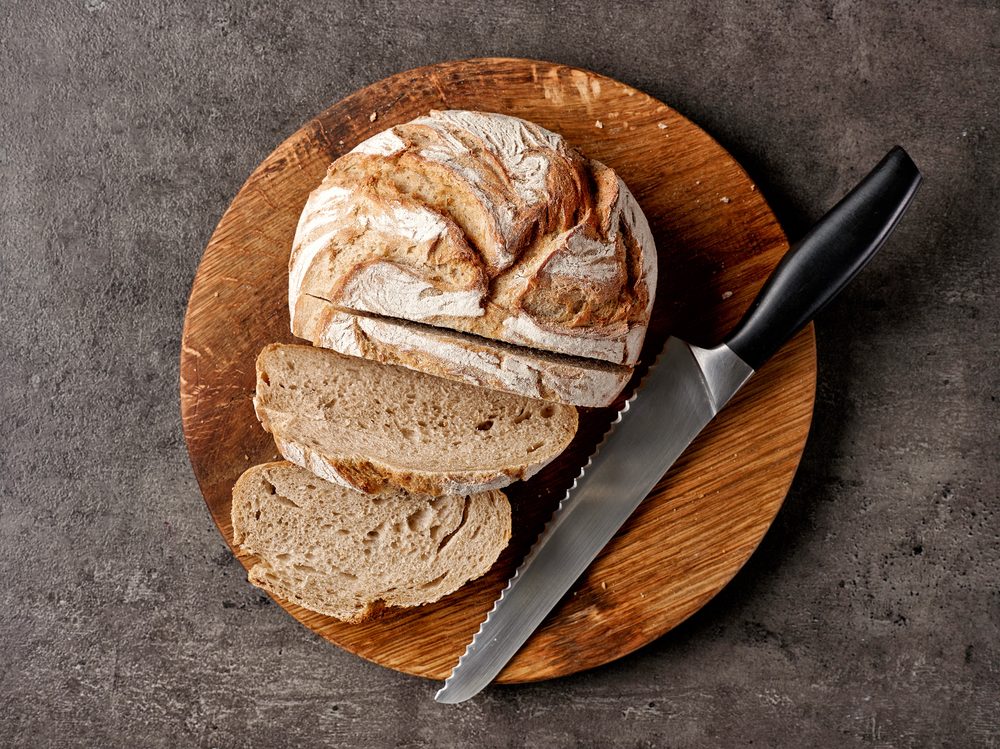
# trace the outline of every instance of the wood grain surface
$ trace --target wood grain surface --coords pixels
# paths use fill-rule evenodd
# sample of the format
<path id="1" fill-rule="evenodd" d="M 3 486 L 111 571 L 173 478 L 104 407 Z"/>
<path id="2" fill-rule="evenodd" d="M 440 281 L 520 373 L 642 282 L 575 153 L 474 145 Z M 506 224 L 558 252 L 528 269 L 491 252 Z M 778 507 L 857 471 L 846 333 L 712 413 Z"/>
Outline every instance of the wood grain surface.
<path id="1" fill-rule="evenodd" d="M 477 109 L 519 115 L 560 133 L 583 152 L 612 166 L 632 189 L 650 221 L 659 254 L 659 285 L 644 361 L 655 355 L 669 333 L 703 345 L 717 342 L 747 306 L 788 245 L 776 219 L 746 173 L 711 137 L 666 105 L 622 83 L 586 71 L 545 62 L 514 59 L 479 59 L 444 63 L 401 73 L 352 94 L 310 121 L 279 146 L 251 175 L 214 231 L 196 275 L 185 320 L 180 365 L 183 426 L 193 468 L 213 518 L 231 547 L 230 492 L 235 480 L 248 466 L 275 458 L 276 449 L 253 415 L 254 360 L 263 344 L 290 340 L 287 300 L 287 263 L 296 221 L 310 191 L 320 182 L 328 163 L 374 133 L 437 108 Z M 690 447 L 500 676 L 500 682 L 523 682 L 565 675 L 617 659 L 663 634 L 700 608 L 731 579 L 758 545 L 780 507 L 796 469 L 809 428 L 815 391 L 816 361 L 813 331 L 810 325 L 761 370 Z M 465 648 L 492 603 L 610 422 L 613 409 L 582 410 L 580 433 L 563 456 L 531 480 L 509 487 L 515 530 L 511 543 L 490 573 L 433 605 L 389 611 L 375 622 L 349 626 L 278 600 L 293 616 L 329 641 L 384 666 L 429 678 L 444 679 Z"/>

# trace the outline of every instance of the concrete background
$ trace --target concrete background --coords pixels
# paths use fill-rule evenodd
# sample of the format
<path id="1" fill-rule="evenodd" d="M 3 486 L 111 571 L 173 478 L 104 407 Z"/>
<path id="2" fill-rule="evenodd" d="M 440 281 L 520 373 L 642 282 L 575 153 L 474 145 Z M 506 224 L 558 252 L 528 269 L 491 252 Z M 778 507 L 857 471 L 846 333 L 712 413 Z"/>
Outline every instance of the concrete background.
<path id="1" fill-rule="evenodd" d="M 999 177 L 1000 11 L 995 2 L 772 2 L 768 0 L 617 5 L 598 2 L 256 2 L 3 1 L 0 10 L 0 497 L 0 746 L 604 746 L 995 746 L 1000 743 L 1000 467 Z M 433 684 L 378 668 L 323 643 L 249 586 L 208 517 L 186 459 L 177 404 L 179 338 L 190 281 L 213 226 L 249 172 L 279 141 L 327 104 L 391 72 L 440 60 L 491 54 L 553 59 L 615 76 L 677 107 L 719 138 L 747 167 L 795 237 L 895 143 L 905 144 L 926 174 L 920 198 L 882 255 L 818 321 L 821 378 L 813 433 L 789 500 L 761 548 L 729 587 L 683 627 L 621 662 L 576 677 L 521 688 L 495 688 L 458 709 L 432 703 Z"/>

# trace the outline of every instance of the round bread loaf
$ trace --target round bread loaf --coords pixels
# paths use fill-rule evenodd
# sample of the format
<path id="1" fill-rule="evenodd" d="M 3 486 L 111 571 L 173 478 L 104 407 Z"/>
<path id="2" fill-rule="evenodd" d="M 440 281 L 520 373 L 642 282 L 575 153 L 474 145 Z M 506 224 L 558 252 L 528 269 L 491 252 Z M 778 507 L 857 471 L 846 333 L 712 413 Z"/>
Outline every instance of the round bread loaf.
<path id="1" fill-rule="evenodd" d="M 311 296 L 341 309 L 414 321 L 551 352 L 627 365 L 636 363 L 649 320 L 656 283 L 655 246 L 645 217 L 623 181 L 609 168 L 578 153 L 558 135 L 532 123 L 502 114 L 440 110 L 377 134 L 334 162 L 322 183 L 309 197 L 297 228 L 290 259 L 289 300 L 293 332 L 315 340 L 323 336 L 310 316 L 317 308 L 302 301 Z"/>

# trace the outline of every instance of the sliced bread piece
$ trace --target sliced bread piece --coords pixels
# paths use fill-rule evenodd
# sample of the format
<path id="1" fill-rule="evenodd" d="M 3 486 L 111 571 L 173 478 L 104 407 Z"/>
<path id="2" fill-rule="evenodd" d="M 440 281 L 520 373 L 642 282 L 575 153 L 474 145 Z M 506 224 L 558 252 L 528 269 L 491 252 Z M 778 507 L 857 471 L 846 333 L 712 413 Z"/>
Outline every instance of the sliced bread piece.
<path id="1" fill-rule="evenodd" d="M 285 600 L 344 621 L 355 622 L 369 618 L 385 606 L 417 606 L 437 600 L 487 572 L 509 541 L 511 530 L 510 505 L 501 491 L 433 498 L 396 489 L 372 497 L 316 478 L 308 471 L 285 461 L 251 467 L 240 477 L 233 490 L 232 518 L 235 544 L 259 560 L 249 571 L 250 582 Z"/>
<path id="2" fill-rule="evenodd" d="M 273 435 L 281 455 L 325 479 L 365 492 L 377 493 L 388 485 L 430 495 L 465 494 L 501 487 L 531 476 L 563 451 L 576 432 L 578 420 L 576 408 L 481 388 L 414 371 L 303 345 L 272 344 L 264 348 L 257 360 L 257 388 L 253 404 L 263 427 Z"/>
<path id="3" fill-rule="evenodd" d="M 611 404 L 624 387 L 633 372 L 632 368 L 603 361 L 550 353 L 413 322 L 341 309 L 322 298 L 306 295 L 299 303 L 298 325 L 292 332 L 316 345 L 345 354 L 397 365 L 458 381 L 535 398 L 588 407 L 601 407 Z"/>

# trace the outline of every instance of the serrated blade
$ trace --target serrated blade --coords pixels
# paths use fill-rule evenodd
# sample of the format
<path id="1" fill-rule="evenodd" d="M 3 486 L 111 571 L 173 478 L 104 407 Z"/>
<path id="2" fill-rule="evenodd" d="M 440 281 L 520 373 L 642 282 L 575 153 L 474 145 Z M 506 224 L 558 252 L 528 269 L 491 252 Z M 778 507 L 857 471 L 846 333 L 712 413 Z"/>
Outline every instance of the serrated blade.
<path id="1" fill-rule="evenodd" d="M 470 699 L 492 681 L 507 664 L 695 437 L 754 371 L 725 345 L 705 350 L 671 337 L 635 395 L 626 404 L 608 434 L 556 510 L 538 540 L 507 585 L 435 699 L 443 703 L 457 703 Z"/>

